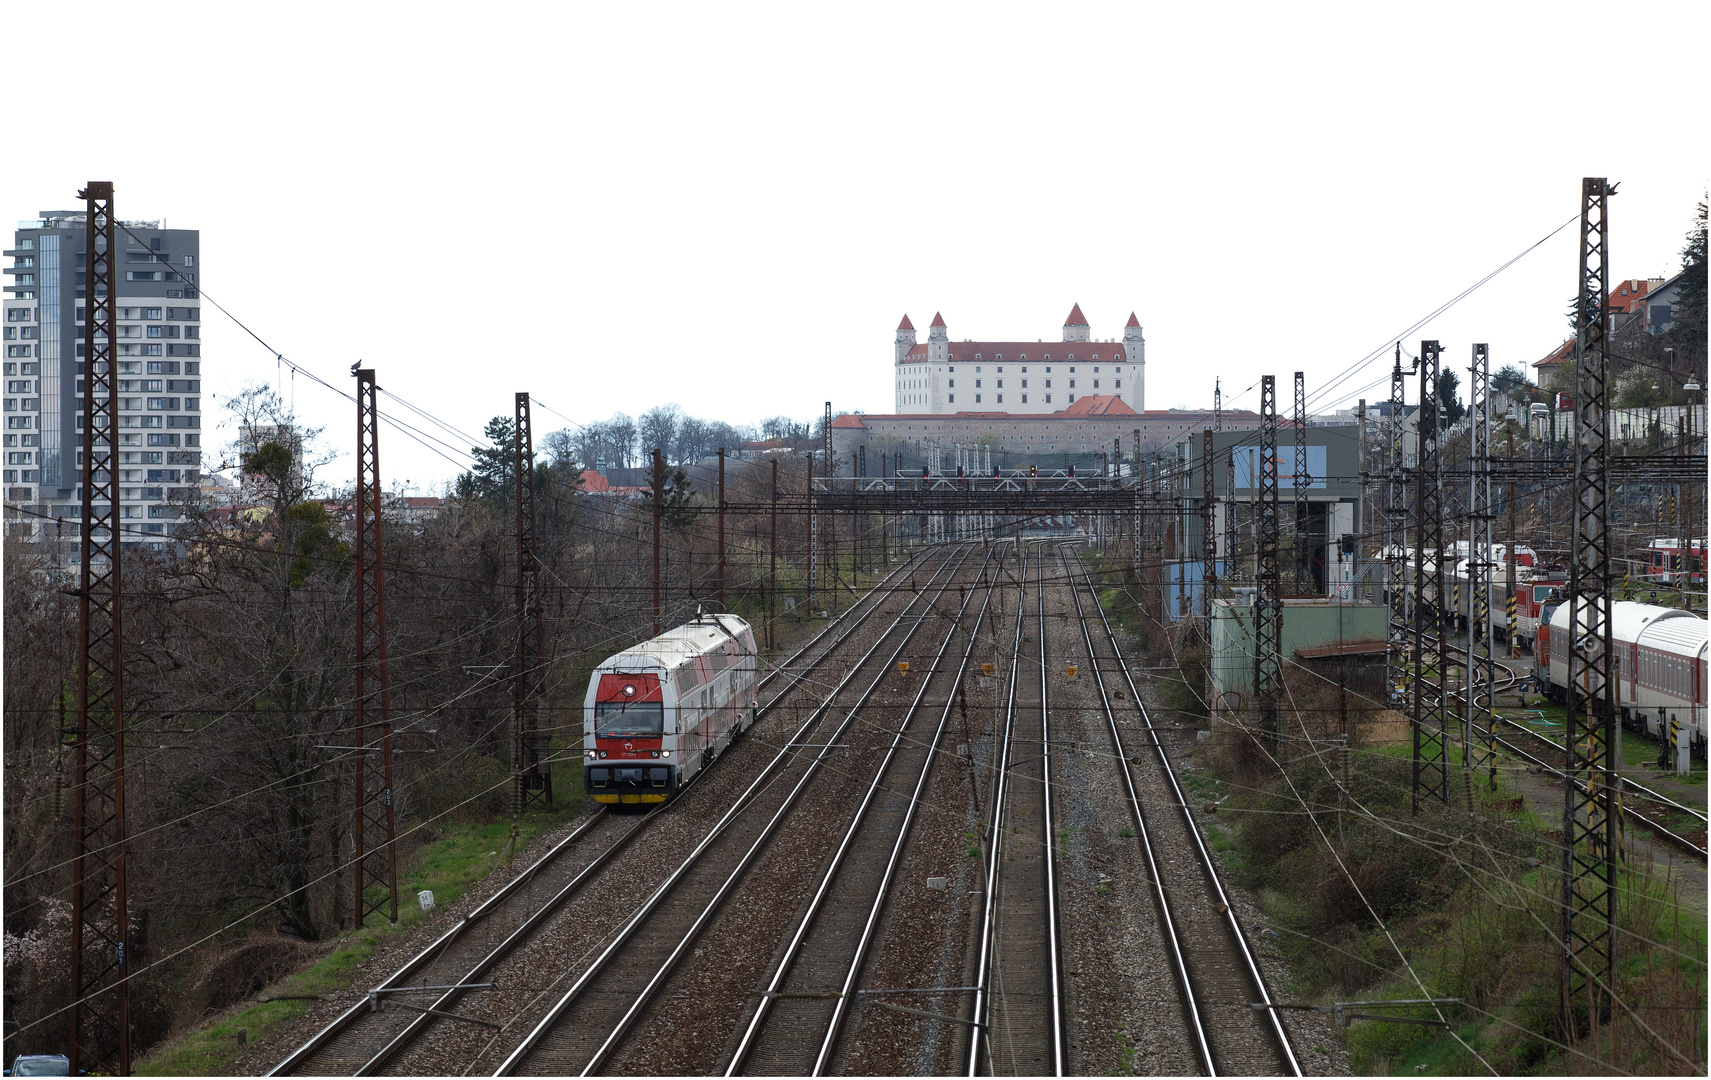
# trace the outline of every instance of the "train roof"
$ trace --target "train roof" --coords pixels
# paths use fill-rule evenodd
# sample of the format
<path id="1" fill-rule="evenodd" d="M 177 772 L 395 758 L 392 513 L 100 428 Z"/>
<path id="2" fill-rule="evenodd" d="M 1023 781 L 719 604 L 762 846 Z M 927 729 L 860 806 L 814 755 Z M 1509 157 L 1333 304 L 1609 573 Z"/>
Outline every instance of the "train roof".
<path id="1" fill-rule="evenodd" d="M 1698 623 L 1698 636 L 1702 641 L 1705 637 L 1705 621 L 1684 610 L 1628 601 L 1617 601 L 1612 603 L 1612 636 L 1615 641 L 1638 642 L 1642 633 L 1650 635 L 1662 631 L 1665 626 L 1675 623 Z M 1566 630 L 1568 623 L 1569 605 L 1565 602 L 1556 609 L 1550 619 L 1552 630 Z M 1648 637 L 1647 644 L 1660 639 Z"/>
<path id="2" fill-rule="evenodd" d="M 1691 656 L 1703 654 L 1711 640 L 1711 626 L 1706 620 L 1692 616 L 1687 612 L 1676 609 L 1676 613 L 1682 617 L 1655 620 L 1641 631 L 1636 643 L 1670 652 Z"/>
<path id="3" fill-rule="evenodd" d="M 654 638 L 638 643 L 609 658 L 600 667 L 605 668 L 662 667 L 667 670 L 673 670 L 694 658 L 711 651 L 720 644 L 748 632 L 751 628 L 745 620 L 730 614 L 701 615 L 695 620 L 667 631 Z"/>

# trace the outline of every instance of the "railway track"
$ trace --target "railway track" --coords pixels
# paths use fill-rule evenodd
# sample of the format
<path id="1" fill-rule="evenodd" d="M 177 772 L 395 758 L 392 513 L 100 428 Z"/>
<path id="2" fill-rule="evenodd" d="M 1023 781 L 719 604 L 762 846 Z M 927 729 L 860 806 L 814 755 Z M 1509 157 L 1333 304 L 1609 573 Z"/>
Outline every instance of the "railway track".
<path id="1" fill-rule="evenodd" d="M 856 723 L 862 709 L 874 695 L 948 589 L 970 550 L 961 547 L 945 581 L 933 592 L 919 617 L 900 616 L 692 851 L 617 932 L 607 936 L 603 950 L 580 973 L 501 1062 L 494 1075 L 588 1075 L 600 1072 L 624 1045 L 635 1026 L 750 869 Z M 838 711 L 843 714 L 833 730 L 808 743 L 822 719 Z M 849 692 L 863 673 L 871 676 L 851 700 Z M 956 634 L 957 621 L 953 619 L 946 638 Z"/>
<path id="2" fill-rule="evenodd" d="M 919 810 L 957 699 L 956 691 L 966 675 L 1010 545 L 999 545 L 981 577 L 988 583 L 971 626 L 960 629 L 974 597 L 965 593 L 951 634 L 947 635 L 884 753 L 790 940 L 785 946 L 726 1069 L 726 1075 L 825 1075 L 834 1063 L 843 1030 Z M 917 716 L 934 711 L 929 702 L 944 699 L 930 733 L 915 731 Z M 966 641 L 958 661 L 953 646 L 960 637 Z"/>
<path id="3" fill-rule="evenodd" d="M 1042 550 L 1037 543 L 1023 560 L 1004 726 L 995 778 L 972 1006 L 974 1038 L 968 1041 L 967 1075 L 978 1075 L 983 1065 L 992 1075 L 1063 1076 L 1069 1054 L 1063 1012 L 1063 985 L 1050 762 L 1051 740 Z M 1037 641 L 1037 676 L 1021 677 L 1028 619 L 1028 556 L 1035 562 L 1034 619 Z"/>
<path id="4" fill-rule="evenodd" d="M 1081 558 L 1059 550 L 1111 741 L 1112 760 L 1120 771 L 1153 879 L 1155 900 L 1181 982 L 1182 1014 L 1202 1068 L 1210 1075 L 1303 1075 L 1293 1047 L 1250 948 L 1161 741 L 1161 732 L 1153 726 Z M 1141 739 L 1126 741 L 1106 681 L 1106 672 L 1120 673 L 1129 694 L 1120 702 L 1126 712 L 1131 706 L 1140 721 Z M 1102 632 L 1096 635 L 1081 599 L 1085 588 Z"/>
<path id="5" fill-rule="evenodd" d="M 1626 802 L 1619 801 L 1618 806 L 1625 820 L 1636 826 L 1656 833 L 1677 847 L 1702 859 L 1707 858 L 1707 849 L 1676 833 Z M 1624 776 L 1618 776 L 1618 782 L 1622 790 L 1633 793 L 1643 800 L 1687 814 L 1703 823 L 1708 819 L 1704 813 L 1674 801 L 1659 793 Z M 1562 769 L 1500 736 L 1494 736 L 1494 742 L 1508 752 L 1561 780 L 1566 776 Z M 1527 736 L 1549 747 L 1556 755 L 1567 756 L 1565 747 L 1554 739 L 1510 718 L 1499 715 L 1498 719 L 1503 727 Z M 1511 689 L 1525 676 L 1504 665 L 1493 662 L 1492 670 L 1503 672 L 1502 676 L 1495 679 L 1491 688 L 1492 695 Z M 1462 688 L 1450 691 L 1451 698 L 1459 698 L 1465 705 L 1466 689 Z M 1426 682 L 1430 686 L 1443 692 L 1437 684 Z M 1436 640 L 1435 635 L 1427 635 L 1429 640 Z"/>
<path id="6" fill-rule="evenodd" d="M 469 984 L 477 982 L 520 946 L 657 818 L 658 809 L 632 819 L 601 809 L 432 943 L 334 1019 L 272 1069 L 268 1075 L 370 1075 L 383 1069 L 434 1021 L 462 1019 L 450 1012 Z M 949 556 L 943 549 L 918 553 L 890 573 L 858 602 L 760 680 L 761 690 L 782 679 L 784 684 L 757 711 L 757 722 L 814 674 L 877 612 L 901 590 L 900 582 L 926 564 Z M 416 995 L 444 987 L 430 1005 L 418 1007 Z"/>

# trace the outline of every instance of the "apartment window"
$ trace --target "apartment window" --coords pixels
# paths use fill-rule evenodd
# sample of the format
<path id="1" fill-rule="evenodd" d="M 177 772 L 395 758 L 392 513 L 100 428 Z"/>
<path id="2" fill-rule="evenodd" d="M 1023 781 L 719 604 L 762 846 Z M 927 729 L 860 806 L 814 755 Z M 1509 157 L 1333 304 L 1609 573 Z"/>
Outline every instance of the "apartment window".
<path id="1" fill-rule="evenodd" d="M 24 326 L 19 329 L 19 338 L 26 340 L 35 340 L 39 339 L 39 332 L 40 328 L 36 326 Z"/>
<path id="2" fill-rule="evenodd" d="M 193 267 L 195 264 L 195 260 L 196 256 L 192 255 L 185 255 L 183 258 L 183 262 L 186 267 Z"/>
<path id="3" fill-rule="evenodd" d="M 164 350 L 162 346 L 157 344 L 149 344 L 144 347 L 144 355 L 155 356 L 164 355 Z"/>
<path id="4" fill-rule="evenodd" d="M 144 282 L 161 280 L 165 277 L 163 273 L 151 271 L 127 271 L 126 277 L 127 281 L 134 282 Z"/>
<path id="5" fill-rule="evenodd" d="M 7 412 L 13 412 L 17 411 L 17 398 L 5 398 L 3 404 L 0 408 Z"/>
<path id="6" fill-rule="evenodd" d="M 146 428 L 160 428 L 164 426 L 163 421 L 163 417 L 156 415 L 145 415 L 140 417 L 133 417 L 128 419 L 139 421 L 135 426 Z"/>
<path id="7" fill-rule="evenodd" d="M 165 386 L 166 392 L 195 392 L 199 390 L 199 383 L 191 380 L 167 380 Z"/>
<path id="8" fill-rule="evenodd" d="M 153 379 L 137 380 L 140 390 L 145 393 L 161 393 L 164 389 L 164 384 L 163 380 Z M 154 365 L 150 365 L 151 371 Z"/>
<path id="9" fill-rule="evenodd" d="M 6 315 L 6 321 L 10 323 L 26 322 L 33 321 L 33 308 L 24 307 L 8 309 Z"/>
<path id="10" fill-rule="evenodd" d="M 184 375 L 199 375 L 199 362 L 186 362 L 183 366 Z"/>
<path id="11" fill-rule="evenodd" d="M 179 364 L 171 361 L 153 361 L 147 363 L 147 374 L 160 374 L 175 375 L 179 373 Z"/>
<path id="12" fill-rule="evenodd" d="M 23 415 L 25 416 L 10 416 L 6 417 L 6 428 L 14 430 L 21 429 L 28 429 L 33 427 L 33 416 Z"/>
<path id="13" fill-rule="evenodd" d="M 179 436 L 175 434 L 168 435 L 164 434 L 149 434 L 147 437 L 147 445 L 152 446 L 179 446 Z"/>
<path id="14" fill-rule="evenodd" d="M 4 328 L 4 340 L 16 340 L 18 335 L 16 327 L 9 326 Z"/>
<path id="15" fill-rule="evenodd" d="M 18 274 L 16 277 L 16 284 L 21 285 L 35 285 L 35 274 Z"/>
<path id="16" fill-rule="evenodd" d="M 160 325 L 150 325 L 146 327 L 146 336 L 149 338 L 163 338 L 166 336 L 165 331 L 165 327 Z"/>
<path id="17" fill-rule="evenodd" d="M 118 338 L 140 338 L 144 335 L 142 326 L 128 325 L 118 327 Z"/>
<path id="18" fill-rule="evenodd" d="M 8 345 L 6 355 L 9 357 L 28 357 L 32 355 L 31 346 L 27 345 L 16 344 L 14 345 Z"/>
<path id="19" fill-rule="evenodd" d="M 142 308 L 142 318 L 150 320 L 157 320 L 162 318 L 162 309 L 158 307 Z"/>
<path id="20" fill-rule="evenodd" d="M 189 412 L 199 412 L 199 398 L 190 397 L 184 399 L 184 411 Z"/>

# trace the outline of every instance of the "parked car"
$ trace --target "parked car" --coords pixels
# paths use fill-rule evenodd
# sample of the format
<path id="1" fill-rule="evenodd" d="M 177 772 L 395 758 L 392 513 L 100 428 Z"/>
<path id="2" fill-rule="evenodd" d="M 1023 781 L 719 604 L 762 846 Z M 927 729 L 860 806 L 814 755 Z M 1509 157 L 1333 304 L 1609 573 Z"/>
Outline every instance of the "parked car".
<path id="1" fill-rule="evenodd" d="M 65 1055 L 34 1055 L 20 1054 L 14 1060 L 11 1067 L 4 1071 L 4 1076 L 71 1076 L 69 1060 Z"/>

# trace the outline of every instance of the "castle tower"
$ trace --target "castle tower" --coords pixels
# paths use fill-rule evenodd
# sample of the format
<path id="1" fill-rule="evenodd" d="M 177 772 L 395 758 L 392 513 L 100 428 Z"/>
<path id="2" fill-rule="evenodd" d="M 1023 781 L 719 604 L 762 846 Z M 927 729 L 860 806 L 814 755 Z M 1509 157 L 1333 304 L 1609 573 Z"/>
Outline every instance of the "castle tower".
<path id="1" fill-rule="evenodd" d="M 895 344 L 895 362 L 901 364 L 907 354 L 916 344 L 916 331 L 906 313 L 896 331 Z"/>
<path id="2" fill-rule="evenodd" d="M 1066 319 L 1063 329 L 1063 342 L 1086 342 L 1090 340 L 1090 327 L 1077 302 Z"/>
<path id="3" fill-rule="evenodd" d="M 929 328 L 928 342 L 929 346 L 929 363 L 941 363 L 947 361 L 950 357 L 948 329 L 941 314 L 935 312 L 935 316 Z"/>
<path id="4" fill-rule="evenodd" d="M 1124 395 L 1127 403 L 1138 412 L 1145 411 L 1145 345 L 1143 331 L 1135 314 L 1131 312 L 1122 337 L 1126 361 L 1134 365 L 1131 385 L 1134 393 Z"/>

